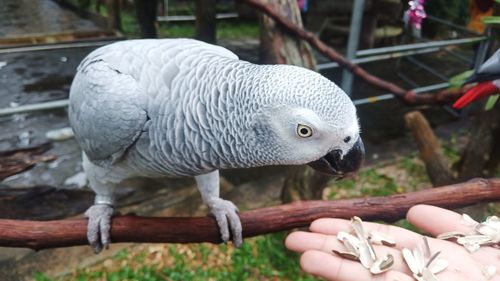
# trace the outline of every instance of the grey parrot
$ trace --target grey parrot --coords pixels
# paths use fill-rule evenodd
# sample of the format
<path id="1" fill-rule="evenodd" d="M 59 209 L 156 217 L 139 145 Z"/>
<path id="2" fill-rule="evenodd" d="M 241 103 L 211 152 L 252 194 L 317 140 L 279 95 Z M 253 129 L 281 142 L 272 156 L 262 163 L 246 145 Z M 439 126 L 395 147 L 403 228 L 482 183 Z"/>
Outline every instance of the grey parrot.
<path id="1" fill-rule="evenodd" d="M 232 202 L 219 198 L 219 169 L 244 168 L 272 165 L 289 165 L 308 164 L 319 170 L 340 178 L 357 171 L 363 163 L 364 153 L 355 107 L 347 95 L 333 83 L 319 74 L 303 68 L 287 65 L 257 65 L 242 60 L 225 48 L 190 39 L 146 39 L 117 42 L 94 50 L 80 63 L 70 89 L 69 119 L 77 140 L 83 151 L 83 168 L 87 175 L 90 187 L 96 193 L 95 202 L 85 213 L 88 218 L 88 240 L 95 253 L 99 252 L 110 243 L 109 233 L 115 200 L 114 192 L 123 180 L 133 177 L 194 177 L 204 203 L 208 206 L 220 229 L 222 240 L 226 242 L 231 238 L 236 247 L 242 243 L 242 229 L 237 208 Z"/>

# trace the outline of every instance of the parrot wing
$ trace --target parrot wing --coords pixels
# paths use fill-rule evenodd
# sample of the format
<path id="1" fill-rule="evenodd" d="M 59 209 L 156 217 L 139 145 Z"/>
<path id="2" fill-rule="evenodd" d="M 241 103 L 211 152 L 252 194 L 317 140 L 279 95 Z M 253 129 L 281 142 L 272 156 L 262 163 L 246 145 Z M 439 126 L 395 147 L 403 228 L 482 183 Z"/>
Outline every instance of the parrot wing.
<path id="1" fill-rule="evenodd" d="M 238 59 L 232 52 L 221 47 L 190 39 L 161 39 L 159 40 L 127 40 L 111 44 L 100 48 L 92 52 L 80 65 L 71 88 L 69 117 L 77 139 L 88 158 L 97 164 L 106 165 L 115 163 L 146 129 L 148 119 L 157 113 L 159 101 L 168 96 L 172 86 L 172 81 L 175 77 L 184 75 L 197 64 L 197 59 L 210 55 Z"/>
<path id="2" fill-rule="evenodd" d="M 495 84 L 490 81 L 482 82 L 470 89 L 463 95 L 453 104 L 453 108 L 458 109 L 462 108 L 475 101 L 483 97 L 493 94 L 498 93 L 500 90 Z"/>
<path id="3" fill-rule="evenodd" d="M 141 94 L 142 89 L 134 78 L 115 69 L 101 59 L 89 61 L 80 67 L 71 88 L 70 99 L 69 118 L 77 139 L 88 158 L 98 165 L 105 166 L 115 163 L 123 154 L 139 137 L 145 129 L 149 118 L 145 109 L 148 96 Z"/>

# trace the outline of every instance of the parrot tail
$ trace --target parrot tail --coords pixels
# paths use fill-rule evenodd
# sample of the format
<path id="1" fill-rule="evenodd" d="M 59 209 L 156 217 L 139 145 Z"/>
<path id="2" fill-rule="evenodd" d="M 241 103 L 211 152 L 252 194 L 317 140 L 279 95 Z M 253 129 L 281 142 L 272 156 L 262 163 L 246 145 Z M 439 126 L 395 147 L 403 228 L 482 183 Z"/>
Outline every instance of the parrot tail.
<path id="1" fill-rule="evenodd" d="M 490 95 L 494 94 L 499 92 L 500 90 L 492 81 L 487 81 L 478 84 L 470 89 L 461 97 L 454 103 L 452 107 L 456 109 L 460 109 L 481 98 Z"/>

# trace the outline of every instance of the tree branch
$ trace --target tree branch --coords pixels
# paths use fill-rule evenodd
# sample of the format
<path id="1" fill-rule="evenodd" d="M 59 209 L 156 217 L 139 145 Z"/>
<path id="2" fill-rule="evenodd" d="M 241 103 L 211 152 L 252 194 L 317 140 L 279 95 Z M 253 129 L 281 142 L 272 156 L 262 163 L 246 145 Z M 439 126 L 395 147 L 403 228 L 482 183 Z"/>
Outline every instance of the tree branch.
<path id="1" fill-rule="evenodd" d="M 248 211 L 240 214 L 244 237 L 249 237 L 301 227 L 309 225 L 313 220 L 323 217 L 349 218 L 355 215 L 359 216 L 366 220 L 376 220 L 393 221 L 404 218 L 408 209 L 417 204 L 427 204 L 449 208 L 462 207 L 480 202 L 495 201 L 500 200 L 500 179 L 476 179 L 469 182 L 415 192 L 384 197 L 379 197 L 329 201 L 301 201 L 279 206 Z M 217 225 L 214 219 L 210 217 L 178 217 L 162 218 L 142 217 L 131 215 L 113 217 L 110 237 L 113 242 L 182 243 L 191 243 L 208 242 L 217 243 L 221 242 Z M 66 220 L 44 221 L 0 220 L 0 246 L 13 247 L 28 247 L 36 250 L 49 248 L 87 245 L 86 233 L 87 219 L 70 219 Z"/>
<path id="2" fill-rule="evenodd" d="M 462 95 L 461 89 L 452 91 L 447 89 L 436 93 L 417 93 L 412 90 L 408 91 L 393 83 L 371 74 L 359 66 L 352 63 L 334 49 L 328 46 L 324 43 L 314 34 L 298 26 L 272 9 L 272 7 L 258 0 L 238 0 L 247 4 L 264 13 L 268 16 L 272 18 L 281 25 L 289 32 L 308 42 L 321 53 L 364 80 L 369 83 L 381 89 L 389 91 L 406 103 L 414 105 L 419 104 L 439 104 L 451 102 L 455 100 Z"/>

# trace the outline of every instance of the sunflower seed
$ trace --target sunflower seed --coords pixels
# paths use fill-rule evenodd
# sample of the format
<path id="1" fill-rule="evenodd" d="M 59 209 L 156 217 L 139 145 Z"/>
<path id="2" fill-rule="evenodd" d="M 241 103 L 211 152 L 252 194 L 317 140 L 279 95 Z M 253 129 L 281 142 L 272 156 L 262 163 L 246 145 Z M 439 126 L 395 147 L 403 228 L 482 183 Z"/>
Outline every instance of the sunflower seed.
<path id="1" fill-rule="evenodd" d="M 419 281 L 436 281 L 439 279 L 434 275 L 440 272 L 447 268 L 449 264 L 446 260 L 438 258 L 441 252 L 438 252 L 431 256 L 430 257 L 431 252 L 426 238 L 424 236 L 424 240 L 423 247 L 421 244 L 412 251 L 406 248 L 403 248 L 402 253 L 404 259 L 413 274 L 413 277 Z"/>
<path id="2" fill-rule="evenodd" d="M 379 233 L 378 232 L 372 231 L 369 236 L 369 241 L 373 243 L 374 244 L 383 245 L 391 247 L 395 247 L 396 246 L 396 242 L 392 238 L 386 237 Z"/>
<path id="3" fill-rule="evenodd" d="M 340 257 L 355 261 L 359 261 L 359 259 L 357 255 L 355 253 L 332 250 L 332 252 L 340 256 Z"/>
<path id="4" fill-rule="evenodd" d="M 355 216 L 351 220 L 354 231 L 356 235 L 360 242 L 358 247 L 359 251 L 359 257 L 360 261 L 365 268 L 370 268 L 376 260 L 376 255 L 374 250 L 372 246 L 368 240 L 363 227 L 362 222 L 360 218 Z"/>
<path id="5" fill-rule="evenodd" d="M 452 232 L 448 232 L 440 234 L 437 237 L 437 239 L 447 240 L 449 239 L 456 238 L 454 239 L 466 236 L 466 234 L 462 232 L 456 231 L 450 231 Z"/>
<path id="6" fill-rule="evenodd" d="M 413 274 L 416 275 L 420 275 L 421 273 L 421 269 L 415 260 L 414 256 L 412 251 L 406 248 L 403 248 L 402 250 L 402 254 L 405 261 L 408 266 Z"/>
<path id="7" fill-rule="evenodd" d="M 483 274 L 487 280 L 489 280 L 494 277 L 495 273 L 496 275 L 497 268 L 495 266 L 491 265 L 490 266 L 486 266 L 482 271 Z"/>
<path id="8" fill-rule="evenodd" d="M 373 274 L 379 274 L 384 272 L 390 269 L 394 263 L 394 258 L 392 255 L 388 254 L 387 256 L 382 259 L 380 259 L 376 260 L 370 268 L 370 272 Z"/>
<path id="9" fill-rule="evenodd" d="M 462 220 L 464 225 L 468 226 L 473 227 L 479 223 L 473 219 L 468 215 L 466 214 L 462 214 Z"/>
<path id="10" fill-rule="evenodd" d="M 431 272 L 435 274 L 436 274 L 444 270 L 449 266 L 449 262 L 447 260 L 441 259 L 437 259 L 428 266 L 428 267 Z"/>

